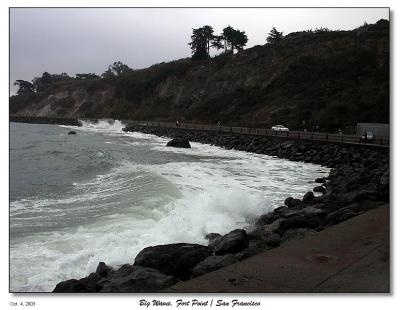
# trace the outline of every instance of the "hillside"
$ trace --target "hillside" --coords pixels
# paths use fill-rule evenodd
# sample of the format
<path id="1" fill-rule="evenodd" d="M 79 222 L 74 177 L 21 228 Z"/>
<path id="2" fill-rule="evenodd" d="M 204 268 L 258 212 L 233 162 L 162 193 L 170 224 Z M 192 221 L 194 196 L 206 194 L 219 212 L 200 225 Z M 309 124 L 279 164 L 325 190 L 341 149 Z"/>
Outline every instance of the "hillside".
<path id="1" fill-rule="evenodd" d="M 220 121 L 224 124 L 267 127 L 280 123 L 295 129 L 302 128 L 303 119 L 309 129 L 318 123 L 321 130 L 337 131 L 339 127 L 351 126 L 359 122 L 389 122 L 389 21 L 381 20 L 375 24 L 365 26 L 349 31 L 320 31 L 291 33 L 278 43 L 250 48 L 233 55 L 223 55 L 204 61 L 192 61 L 188 58 L 172 62 L 159 64 L 116 77 L 87 80 L 71 80 L 57 83 L 48 93 L 14 96 L 10 98 L 10 114 L 42 116 L 52 116 L 174 121 L 178 119 L 183 122 L 215 123 Z"/>

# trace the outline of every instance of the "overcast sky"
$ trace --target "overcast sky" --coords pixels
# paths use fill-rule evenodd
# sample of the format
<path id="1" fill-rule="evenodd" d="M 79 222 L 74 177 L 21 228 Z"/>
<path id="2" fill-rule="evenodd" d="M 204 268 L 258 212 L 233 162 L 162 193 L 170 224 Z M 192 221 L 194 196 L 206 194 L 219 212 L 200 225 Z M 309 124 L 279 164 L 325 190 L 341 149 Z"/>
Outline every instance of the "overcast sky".
<path id="1" fill-rule="evenodd" d="M 12 83 L 17 79 L 31 80 L 45 71 L 52 73 L 67 72 L 70 76 L 79 73 L 94 73 L 101 74 L 113 61 L 120 60 L 135 69 L 147 67 L 153 64 L 173 60 L 190 56 L 189 42 L 192 29 L 205 25 L 211 25 L 217 34 L 228 25 L 246 32 L 249 39 L 247 47 L 264 44 L 267 33 L 274 26 L 285 34 L 312 28 L 328 27 L 333 30 L 350 30 L 365 23 L 373 23 L 382 18 L 389 19 L 389 11 L 385 8 L 359 8 L 333 9 L 329 8 L 313 9 L 280 9 L 276 8 L 254 9 L 182 9 L 168 8 L 164 9 L 114 8 L 95 9 L 63 8 L 54 9 L 40 8 L 11 8 L 10 13 L 10 78 Z M 11 86 L 11 93 L 15 92 L 15 86 Z"/>

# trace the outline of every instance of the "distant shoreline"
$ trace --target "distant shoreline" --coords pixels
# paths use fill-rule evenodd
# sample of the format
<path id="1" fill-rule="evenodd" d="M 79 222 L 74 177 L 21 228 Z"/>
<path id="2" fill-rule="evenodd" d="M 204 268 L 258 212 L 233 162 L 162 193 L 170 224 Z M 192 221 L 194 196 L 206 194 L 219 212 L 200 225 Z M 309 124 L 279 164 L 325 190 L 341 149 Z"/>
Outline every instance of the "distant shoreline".
<path id="1" fill-rule="evenodd" d="M 80 126 L 82 125 L 78 119 L 77 118 L 57 117 L 50 117 L 32 116 L 28 116 L 10 115 L 9 117 L 9 121 L 12 122 L 22 123 L 41 124 L 52 124 L 63 125 Z"/>

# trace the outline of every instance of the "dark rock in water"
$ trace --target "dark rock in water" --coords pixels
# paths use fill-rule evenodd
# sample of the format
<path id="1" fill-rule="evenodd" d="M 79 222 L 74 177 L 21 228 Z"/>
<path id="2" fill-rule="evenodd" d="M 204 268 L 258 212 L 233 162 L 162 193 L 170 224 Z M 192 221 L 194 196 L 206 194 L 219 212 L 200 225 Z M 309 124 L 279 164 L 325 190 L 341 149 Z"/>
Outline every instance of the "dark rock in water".
<path id="1" fill-rule="evenodd" d="M 102 277 L 107 277 L 110 272 L 112 271 L 112 268 L 108 266 L 103 262 L 100 262 L 98 265 L 95 273 Z"/>
<path id="2" fill-rule="evenodd" d="M 109 281 L 108 281 L 99 292 L 119 293 L 153 292 L 156 292 L 167 287 L 171 286 L 177 282 L 174 277 L 163 274 L 157 270 L 151 268 L 129 265 L 124 265 L 117 271 L 112 274 Z"/>
<path id="3" fill-rule="evenodd" d="M 184 138 L 175 138 L 168 142 L 166 146 L 172 147 L 183 148 L 191 148 L 191 146 L 188 139 Z"/>
<path id="4" fill-rule="evenodd" d="M 70 131 L 69 130 L 68 135 L 73 135 L 78 134 L 74 131 Z"/>
<path id="5" fill-rule="evenodd" d="M 326 183 L 326 178 L 324 177 L 320 178 L 316 178 L 315 180 L 315 183 Z"/>
<path id="6" fill-rule="evenodd" d="M 309 235 L 315 234 L 316 232 L 315 230 L 308 228 L 299 228 L 295 229 L 291 229 L 283 233 L 282 238 L 281 244 L 292 240 L 299 240 Z"/>
<path id="7" fill-rule="evenodd" d="M 156 269 L 168 275 L 172 275 L 181 280 L 185 280 L 190 279 L 192 268 L 207 257 L 211 255 L 211 249 L 208 247 L 196 244 L 180 243 L 173 244 L 159 245 L 145 248 L 136 256 L 134 265 L 152 268 Z"/>
<path id="8" fill-rule="evenodd" d="M 214 244 L 219 241 L 222 237 L 220 234 L 216 233 L 210 233 L 206 235 L 205 238 L 209 240 L 208 245 L 209 247 L 213 247 Z"/>
<path id="9" fill-rule="evenodd" d="M 81 280 L 74 279 L 70 279 L 59 283 L 56 286 L 53 291 L 53 293 L 83 293 L 94 292 L 90 290 L 89 290 L 88 286 Z"/>
<path id="10" fill-rule="evenodd" d="M 228 255 L 218 256 L 210 256 L 205 259 L 195 266 L 193 270 L 193 277 L 199 276 L 218 269 L 226 266 L 230 265 L 239 261 L 237 257 L 231 254 L 226 254 Z"/>
<path id="11" fill-rule="evenodd" d="M 314 200 L 314 196 L 313 192 L 310 191 L 306 193 L 303 197 L 302 201 L 305 203 L 312 202 Z"/>
<path id="12" fill-rule="evenodd" d="M 267 225 L 264 226 L 264 233 L 267 234 L 278 233 L 280 229 L 280 223 L 285 219 L 283 218 L 279 218 L 271 224 Z"/>
<path id="13" fill-rule="evenodd" d="M 212 240 L 218 237 L 220 237 L 222 236 L 218 233 L 210 233 L 208 234 L 204 237 L 208 240 Z"/>
<path id="14" fill-rule="evenodd" d="M 315 192 L 319 192 L 325 194 L 327 192 L 325 188 L 322 186 L 317 186 L 313 188 L 314 193 Z"/>
<path id="15" fill-rule="evenodd" d="M 290 202 L 295 198 L 291 197 L 287 197 L 284 202 L 285 205 L 288 206 L 289 206 Z"/>
<path id="16" fill-rule="evenodd" d="M 236 229 L 225 235 L 213 245 L 214 251 L 216 255 L 234 254 L 242 250 L 248 246 L 249 242 L 248 237 L 245 230 L 241 229 Z"/>
<path id="17" fill-rule="evenodd" d="M 250 242 L 254 240 L 259 241 L 263 241 L 263 242 L 267 247 L 272 248 L 279 246 L 280 242 L 280 235 L 276 233 L 269 229 L 270 225 L 265 225 L 265 226 L 249 232 L 248 234 L 248 238 L 250 241 L 249 245 L 250 244 L 252 243 Z"/>
<path id="18" fill-rule="evenodd" d="M 309 228 L 314 229 L 320 226 L 321 222 L 320 218 L 316 216 L 312 217 L 308 217 L 303 215 L 299 215 L 297 216 L 292 217 L 285 219 L 281 219 L 283 220 L 279 222 L 279 228 L 276 228 L 275 231 L 276 232 L 282 235 L 285 231 L 292 229 L 301 228 Z"/>
<path id="19" fill-rule="evenodd" d="M 93 292 L 99 292 L 102 288 L 103 287 L 102 283 L 105 279 L 105 278 L 96 273 L 91 273 L 90 275 L 85 278 L 79 280 L 86 284 L 88 289 Z"/>
<path id="20" fill-rule="evenodd" d="M 275 214 L 279 215 L 280 218 L 288 218 L 293 216 L 298 215 L 302 213 L 302 209 L 300 208 L 292 208 L 290 209 L 286 207 L 280 207 L 282 208 L 275 209 L 274 212 Z"/>
<path id="21" fill-rule="evenodd" d="M 130 265 L 128 264 L 124 265 L 119 269 L 115 271 L 103 263 L 100 263 L 95 273 L 92 273 L 85 278 L 79 280 L 73 279 L 58 283 L 53 292 L 60 293 L 77 293 L 81 292 L 85 293 L 92 292 L 113 292 L 117 293 L 142 292 L 156 292 L 162 289 L 170 286 L 176 283 L 177 281 L 174 277 L 163 274 L 159 271 L 151 268 Z"/>
<path id="22" fill-rule="evenodd" d="M 290 197 L 285 200 L 285 205 L 289 207 L 287 208 L 294 208 L 301 209 L 303 207 L 303 203 L 302 201 L 298 199 L 294 199 L 291 197 Z M 288 199 L 291 198 L 293 199 Z"/>
<path id="23" fill-rule="evenodd" d="M 259 227 L 269 224 L 273 223 L 275 220 L 279 218 L 279 216 L 278 214 L 274 212 L 269 212 L 271 213 L 261 215 L 256 221 L 255 224 L 258 228 Z"/>

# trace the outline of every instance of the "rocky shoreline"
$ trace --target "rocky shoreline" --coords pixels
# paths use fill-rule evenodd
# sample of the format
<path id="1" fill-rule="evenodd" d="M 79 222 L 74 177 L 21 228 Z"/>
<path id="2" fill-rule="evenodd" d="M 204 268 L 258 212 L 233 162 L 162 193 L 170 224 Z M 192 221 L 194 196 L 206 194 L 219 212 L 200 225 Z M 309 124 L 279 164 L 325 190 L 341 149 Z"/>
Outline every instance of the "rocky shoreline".
<path id="1" fill-rule="evenodd" d="M 234 230 L 224 236 L 211 232 L 204 237 L 209 240 L 208 246 L 184 243 L 160 245 L 143 249 L 136 257 L 133 264 L 126 264 L 115 270 L 108 266 L 104 262 L 100 262 L 95 272 L 84 278 L 67 280 L 59 283 L 53 291 L 58 293 L 73 292 L 157 292 L 174 284 L 215 270 L 276 247 L 291 240 L 300 239 L 370 210 L 385 205 L 389 206 L 390 193 L 389 158 L 389 148 L 373 148 L 331 144 L 324 144 L 298 140 L 285 140 L 269 137 L 173 129 L 148 127 L 135 124 L 127 124 L 125 131 L 138 131 L 173 138 L 186 139 L 190 141 L 211 144 L 225 148 L 264 154 L 290 160 L 314 163 L 331 168 L 328 178 L 319 178 L 314 181 L 321 184 L 305 194 L 301 200 L 289 196 L 281 206 L 255 219 L 253 229 L 248 231 L 241 229 Z M 321 196 L 316 197 L 313 192 L 321 192 Z"/>

